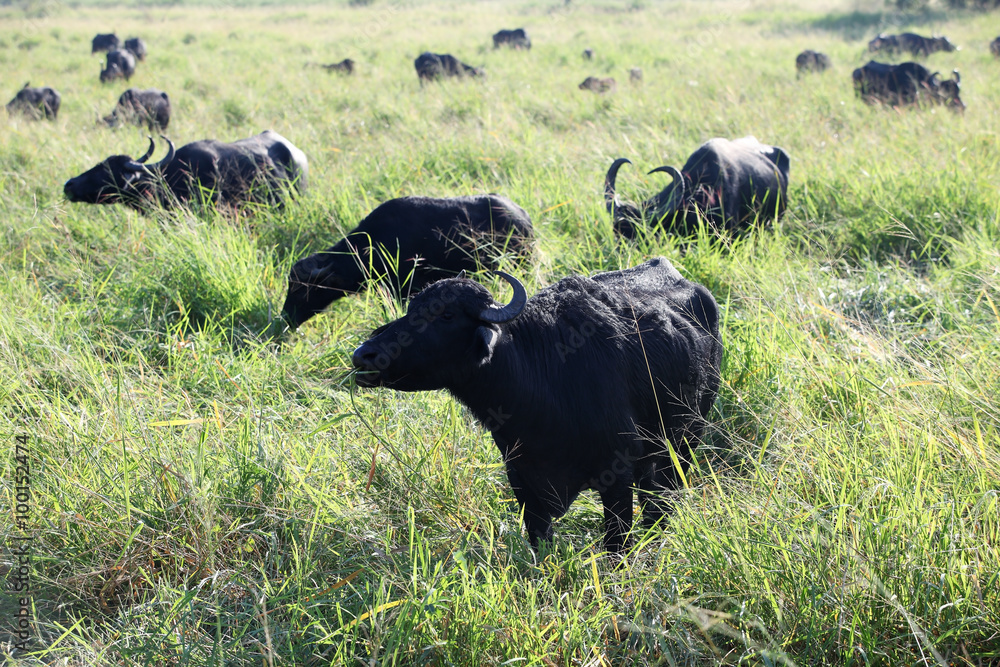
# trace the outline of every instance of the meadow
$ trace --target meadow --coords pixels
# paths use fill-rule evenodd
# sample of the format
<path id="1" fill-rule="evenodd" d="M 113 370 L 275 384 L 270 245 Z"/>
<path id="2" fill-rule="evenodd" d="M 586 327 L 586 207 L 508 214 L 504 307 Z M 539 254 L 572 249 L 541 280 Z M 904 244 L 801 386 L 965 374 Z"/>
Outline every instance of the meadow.
<path id="1" fill-rule="evenodd" d="M 994 665 L 1000 663 L 1000 63 L 986 47 L 1000 32 L 1000 15 L 932 9 L 908 15 L 843 0 L 572 0 L 375 2 L 369 4 L 19 3 L 0 5 L 0 92 L 9 100 L 25 81 L 59 89 L 63 107 L 54 123 L 0 117 L 0 532 L 3 536 L 0 653 L 15 665 Z M 602 517 L 597 494 L 585 493 L 556 525 L 556 540 L 539 554 L 532 553 L 491 435 L 444 392 L 405 394 L 353 387 L 349 355 L 370 332 L 406 308 L 379 289 L 342 300 L 295 332 L 273 337 L 291 263 L 336 241 L 383 200 L 410 194 L 450 196 L 491 192 L 506 195 L 529 211 L 538 236 L 535 260 L 511 267 L 532 293 L 568 275 L 620 269 L 660 254 L 712 291 L 723 310 L 724 373 L 709 432 L 669 518 L 654 530 L 633 529 L 633 547 L 619 568 L 601 551 Z M 146 129 L 97 125 L 126 86 L 162 88 L 174 103 L 169 135 L 177 145 L 206 137 L 231 141 L 274 128 L 310 157 L 310 190 L 278 212 L 171 211 L 155 214 L 65 202 L 61 184 L 110 155 L 145 151 Z M 706 138 L 750 135 L 785 149 L 792 158 L 787 214 L 779 223 L 737 239 L 648 233 L 633 244 L 615 239 L 602 198 L 603 175 L 616 156 L 634 160 L 617 179 L 622 197 L 644 200 L 665 183 L 652 167 L 681 163 Z M 865 43 L 880 30 L 945 34 L 963 49 L 928 57 L 931 70 L 960 69 L 966 112 L 868 107 L 854 98 L 850 71 L 869 60 Z M 149 55 L 129 84 L 100 85 L 89 39 L 110 30 L 147 40 Z M 424 50 L 448 52 L 487 71 L 486 79 L 419 86 L 411 61 Z M 491 33 L 523 25 L 533 40 L 531 51 L 492 50 Z M 793 59 L 805 47 L 829 53 L 833 69 L 797 78 Z M 618 91 L 600 97 L 576 87 L 587 75 L 616 77 Z M 19 453 L 30 466 L 29 511 L 17 510 Z M 30 554 L 30 594 L 13 592 L 25 543 Z M 307 65 L 355 59 L 351 78 Z M 483 272 L 475 277 L 504 300 L 503 284 Z M 16 635 L 18 615 L 27 608 L 30 640 Z M 644 82 L 629 84 L 628 69 L 642 67 Z"/>

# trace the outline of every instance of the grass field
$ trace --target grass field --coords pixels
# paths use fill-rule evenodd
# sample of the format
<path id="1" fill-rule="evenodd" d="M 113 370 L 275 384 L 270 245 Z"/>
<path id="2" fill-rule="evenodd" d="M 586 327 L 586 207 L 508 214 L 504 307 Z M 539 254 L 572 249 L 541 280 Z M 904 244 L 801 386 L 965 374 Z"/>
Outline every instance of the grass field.
<path id="1" fill-rule="evenodd" d="M 0 93 L 11 98 L 24 81 L 58 88 L 64 103 L 55 123 L 0 118 L 0 421 L 5 592 L 0 610 L 0 651 L 18 665 L 1000 665 L 1000 84 L 1000 66 L 986 46 L 1000 31 L 1000 14 L 870 12 L 842 0 L 572 1 L 370 3 L 369 5 L 215 6 L 30 3 L 0 6 Z M 373 328 L 400 313 L 400 305 L 377 291 L 346 299 L 277 342 L 268 338 L 294 260 L 330 245 L 381 201 L 406 194 L 449 195 L 504 193 L 529 211 L 537 231 L 537 259 L 515 270 L 531 293 L 567 275 L 623 268 L 660 254 L 713 292 L 723 309 L 723 384 L 706 441 L 665 526 L 633 532 L 635 546 L 619 569 L 600 550 L 603 518 L 595 493 L 586 493 L 556 525 L 556 542 L 536 559 L 528 544 L 492 437 L 446 394 L 351 389 L 350 354 Z M 310 156 L 311 189 L 282 211 L 246 216 L 176 211 L 145 217 L 125 208 L 68 204 L 61 183 L 112 154 L 144 152 L 145 130 L 97 126 L 127 85 L 100 85 L 90 38 L 111 30 L 145 38 L 150 54 L 129 85 L 167 90 L 175 111 L 168 135 L 178 144 L 209 137 L 233 141 L 272 127 Z M 615 156 L 633 159 L 617 180 L 624 198 L 648 198 L 665 179 L 641 174 L 664 163 L 679 165 L 704 139 L 750 135 L 785 148 L 792 157 L 788 213 L 778 225 L 734 241 L 703 235 L 685 242 L 653 233 L 633 245 L 615 240 L 601 197 L 602 176 Z M 948 35 L 963 50 L 929 57 L 931 70 L 960 69 L 967 111 L 870 108 L 855 100 L 849 79 L 874 33 L 907 30 Z M 449 52 L 488 71 L 487 79 L 419 86 L 411 62 L 423 50 Z M 30 552 L 29 643 L 17 637 L 19 544 Z M 531 52 L 492 51 L 491 33 L 524 25 L 535 43 Z M 833 70 L 796 79 L 793 58 L 804 47 L 828 52 Z M 16 499 L 19 436 L 30 465 L 30 507 L 22 527 Z M 603 97 L 576 89 L 587 75 L 616 77 L 619 90 Z M 349 57 L 358 62 L 354 77 L 331 76 L 315 66 Z M 477 277 L 505 299 L 503 286 L 484 273 Z M 627 83 L 633 65 L 645 71 L 641 86 Z"/>

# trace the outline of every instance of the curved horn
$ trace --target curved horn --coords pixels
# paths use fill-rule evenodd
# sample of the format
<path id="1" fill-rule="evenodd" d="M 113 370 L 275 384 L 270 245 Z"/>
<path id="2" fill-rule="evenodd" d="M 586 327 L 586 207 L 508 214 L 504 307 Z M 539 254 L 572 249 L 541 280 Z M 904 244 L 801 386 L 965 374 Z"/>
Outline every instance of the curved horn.
<path id="1" fill-rule="evenodd" d="M 481 321 L 500 324 L 511 321 L 521 313 L 527 301 L 527 296 L 525 288 L 516 278 L 502 271 L 497 271 L 494 273 L 504 279 L 512 288 L 514 293 L 511 300 L 507 305 L 501 306 L 492 305 L 482 311 L 478 316 Z"/>
<path id="2" fill-rule="evenodd" d="M 145 154 L 136 161 L 136 162 L 141 164 L 146 162 L 153 153 L 155 149 L 155 143 L 153 139 L 150 134 L 148 137 L 150 143 L 148 149 Z"/>
<path id="3" fill-rule="evenodd" d="M 960 78 L 961 80 L 960 74 L 958 69 L 954 69 L 953 72 L 954 77 L 956 83 L 960 83 Z"/>
<path id="4" fill-rule="evenodd" d="M 136 161 L 132 160 L 125 163 L 122 168 L 127 171 L 132 172 L 136 172 L 140 171 L 149 173 L 149 170 L 146 165 Z"/>
<path id="5" fill-rule="evenodd" d="M 605 200 L 608 213 L 613 215 L 614 208 L 617 204 L 617 200 L 615 190 L 615 184 L 618 171 L 623 164 L 631 164 L 630 160 L 623 158 L 618 158 L 613 162 L 608 171 L 605 180 Z"/>
<path id="6" fill-rule="evenodd" d="M 654 169 L 647 173 L 650 175 L 657 172 L 662 172 L 667 173 L 672 177 L 674 186 L 674 193 L 678 193 L 676 197 L 677 204 L 672 207 L 672 211 L 681 207 L 685 201 L 686 190 L 686 186 L 684 178 L 680 171 L 674 167 L 670 166 L 662 166 Z M 673 192 L 671 195 L 671 201 L 676 200 Z"/>
<path id="7" fill-rule="evenodd" d="M 159 162 L 152 166 L 155 169 L 163 169 L 174 159 L 176 150 L 174 145 L 170 139 L 164 135 L 160 134 L 161 138 L 167 142 L 169 147 L 167 155 Z"/>

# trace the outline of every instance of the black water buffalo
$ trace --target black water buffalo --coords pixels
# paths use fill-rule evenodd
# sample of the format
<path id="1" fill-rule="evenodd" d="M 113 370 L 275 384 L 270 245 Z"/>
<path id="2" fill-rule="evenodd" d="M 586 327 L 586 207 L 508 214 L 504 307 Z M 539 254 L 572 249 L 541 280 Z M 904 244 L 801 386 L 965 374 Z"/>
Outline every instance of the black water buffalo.
<path id="1" fill-rule="evenodd" d="M 882 33 L 870 41 L 868 47 L 870 52 L 886 52 L 890 54 L 896 54 L 907 52 L 915 56 L 927 56 L 932 53 L 941 51 L 950 52 L 955 51 L 956 47 L 945 37 L 925 37 L 912 33 L 904 33 L 897 35 L 890 35 Z"/>
<path id="2" fill-rule="evenodd" d="M 426 52 L 416 58 L 414 63 L 420 82 L 431 81 L 444 77 L 462 77 L 466 76 L 479 77 L 483 75 L 482 69 L 466 65 L 450 54 L 437 54 Z"/>
<path id="3" fill-rule="evenodd" d="M 992 54 L 996 57 L 1000 57 L 1000 36 L 996 37 L 990 44 L 990 50 Z"/>
<path id="4" fill-rule="evenodd" d="M 605 183 L 605 200 L 616 232 L 627 238 L 635 238 L 637 224 L 644 219 L 685 235 L 695 231 L 701 216 L 716 230 L 738 230 L 757 219 L 768 221 L 779 219 L 785 209 L 790 158 L 783 149 L 761 143 L 751 136 L 735 140 L 716 138 L 707 141 L 690 156 L 680 171 L 670 166 L 659 167 L 648 173 L 665 172 L 673 176 L 673 182 L 656 196 L 638 205 L 619 203 L 615 192 L 616 175 L 621 165 L 630 162 L 623 158 L 616 159 L 607 172 Z"/>
<path id="5" fill-rule="evenodd" d="M 382 279 L 399 295 L 414 293 L 433 281 L 454 275 L 463 270 L 475 270 L 481 267 L 496 268 L 498 257 L 503 254 L 522 256 L 530 253 L 533 230 L 528 213 L 509 200 L 496 194 L 440 199 L 421 197 L 405 197 L 391 200 L 380 205 L 343 239 L 326 251 L 312 255 L 297 262 L 290 271 L 288 294 L 282 310 L 285 321 L 296 328 L 338 298 L 362 290 L 366 280 L 373 277 Z"/>
<path id="6" fill-rule="evenodd" d="M 552 520 L 564 514 L 581 490 L 597 489 L 604 507 L 606 549 L 614 553 L 623 550 L 632 520 L 634 487 L 638 489 L 646 526 L 653 526 L 671 507 L 667 492 L 678 489 L 694 448 L 699 444 L 719 386 L 722 346 L 719 334 L 717 303 L 705 287 L 685 280 L 666 259 L 658 258 L 627 270 L 567 278 L 527 299 L 523 286 L 511 276 L 500 274 L 514 289 L 514 298 L 505 306 L 497 305 L 486 288 L 470 280 L 455 277 L 434 283 L 411 300 L 406 316 L 379 328 L 352 354 L 358 386 L 384 386 L 401 391 L 448 389 L 491 433 L 500 451 L 532 545 L 552 537 Z"/>
<path id="7" fill-rule="evenodd" d="M 127 82 L 135 71 L 136 62 L 135 57 L 130 51 L 122 49 L 117 49 L 107 53 L 105 66 L 100 73 L 100 81 L 103 83 L 110 82 L 123 77 Z"/>
<path id="8" fill-rule="evenodd" d="M 887 64 L 871 61 L 862 67 L 855 69 L 852 75 L 856 94 L 867 103 L 880 103 L 894 106 L 901 105 L 911 105 L 926 102 L 937 104 L 944 104 L 956 111 L 962 112 L 966 107 L 960 98 L 960 75 L 957 69 L 953 71 L 954 79 L 941 80 L 937 72 L 932 73 L 923 65 L 913 62 L 905 62 L 897 65 Z"/>
<path id="9" fill-rule="evenodd" d="M 796 68 L 798 73 L 809 72 L 823 72 L 831 66 L 831 60 L 826 54 L 812 50 L 803 50 L 796 58 Z"/>
<path id="10" fill-rule="evenodd" d="M 38 120 L 43 118 L 53 120 L 57 119 L 62 97 L 57 91 L 49 87 L 31 87 L 26 82 L 22 88 L 6 106 L 9 115 L 20 114 L 31 119 Z"/>
<path id="11" fill-rule="evenodd" d="M 589 76 L 577 87 L 581 90 L 588 90 L 600 94 L 616 90 L 616 81 L 612 78 L 601 78 Z"/>
<path id="12" fill-rule="evenodd" d="M 144 61 L 147 54 L 147 50 L 146 43 L 140 38 L 136 37 L 132 38 L 126 39 L 124 43 L 124 48 L 133 54 L 137 61 Z"/>
<path id="13" fill-rule="evenodd" d="M 523 27 L 511 30 L 503 29 L 494 34 L 492 38 L 495 49 L 505 45 L 517 49 L 531 49 L 531 41 Z"/>
<path id="14" fill-rule="evenodd" d="M 165 130 L 169 124 L 171 111 L 170 99 L 166 93 L 157 89 L 149 89 L 143 90 L 135 88 L 129 88 L 121 95 L 112 113 L 102 119 L 110 127 L 115 127 L 122 123 L 145 125 L 150 129 L 156 129 Z"/>
<path id="15" fill-rule="evenodd" d="M 111 33 L 109 34 L 99 34 L 94 37 L 92 41 L 92 53 L 115 50 L 121 48 L 121 42 L 117 35 Z"/>
<path id="16" fill-rule="evenodd" d="M 258 135 L 231 143 L 209 140 L 196 141 L 175 149 L 170 139 L 168 154 L 157 164 L 145 164 L 156 146 L 151 137 L 148 152 L 137 160 L 125 155 L 111 156 L 86 172 L 68 180 L 63 188 L 68 201 L 96 204 L 122 203 L 143 211 L 159 206 L 183 205 L 193 201 L 208 201 L 229 204 L 257 202 L 281 205 L 283 188 L 293 184 L 300 192 L 307 188 L 308 164 L 305 154 L 278 133 L 268 130 Z"/>
<path id="17" fill-rule="evenodd" d="M 354 72 L 355 61 L 349 58 L 347 58 L 339 62 L 330 64 L 323 65 L 319 65 L 329 73 L 336 72 L 341 74 L 350 75 Z"/>

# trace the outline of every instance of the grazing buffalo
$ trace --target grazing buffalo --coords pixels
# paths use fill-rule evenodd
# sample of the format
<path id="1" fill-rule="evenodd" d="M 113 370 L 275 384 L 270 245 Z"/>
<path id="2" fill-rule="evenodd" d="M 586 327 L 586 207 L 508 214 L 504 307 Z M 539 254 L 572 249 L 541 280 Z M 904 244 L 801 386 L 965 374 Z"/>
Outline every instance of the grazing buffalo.
<path id="1" fill-rule="evenodd" d="M 493 35 L 492 39 L 495 49 L 505 45 L 517 49 L 531 49 L 531 41 L 523 27 L 512 30 L 501 30 Z"/>
<path id="2" fill-rule="evenodd" d="M 147 54 L 147 50 L 146 43 L 140 38 L 136 37 L 132 38 L 126 39 L 124 43 L 124 48 L 133 54 L 137 61 L 144 61 Z"/>
<path id="3" fill-rule="evenodd" d="M 738 230 L 758 219 L 768 221 L 779 219 L 785 210 L 790 158 L 783 149 L 761 143 L 751 136 L 735 140 L 714 138 L 701 145 L 688 159 L 680 171 L 670 166 L 659 167 L 649 173 L 664 172 L 673 176 L 673 182 L 656 196 L 638 205 L 619 203 L 615 191 L 616 176 L 621 165 L 630 162 L 623 158 L 616 159 L 608 170 L 605 181 L 605 199 L 616 233 L 630 239 L 635 237 L 637 224 L 644 219 L 668 229 L 687 235 L 697 229 L 699 219 L 703 218 L 717 230 Z"/>
<path id="4" fill-rule="evenodd" d="M 643 80 L 643 72 L 641 68 L 637 67 L 633 67 L 629 70 L 630 80 L 633 83 L 641 83 Z"/>
<path id="5" fill-rule="evenodd" d="M 805 50 L 796 57 L 796 68 L 798 73 L 809 72 L 823 72 L 831 66 L 831 60 L 826 54 L 811 50 Z"/>
<path id="6" fill-rule="evenodd" d="M 700 443 L 719 385 L 722 350 L 716 301 L 704 286 L 685 280 L 665 258 L 657 258 L 627 270 L 567 278 L 527 299 L 524 287 L 510 275 L 500 274 L 515 289 L 510 304 L 498 305 L 484 286 L 460 277 L 436 282 L 411 300 L 406 316 L 381 327 L 352 354 L 358 386 L 382 386 L 402 391 L 445 389 L 464 404 L 492 434 L 502 456 L 533 547 L 552 537 L 552 520 L 564 514 L 581 490 L 597 489 L 604 507 L 605 546 L 610 553 L 623 551 L 633 515 L 633 488 L 638 489 L 646 527 L 654 525 L 670 508 L 669 492 L 680 488 L 694 448 Z"/>
<path id="7" fill-rule="evenodd" d="M 151 137 L 148 152 L 137 160 L 125 155 L 111 156 L 86 172 L 68 180 L 63 188 L 68 201 L 96 204 L 122 203 L 143 211 L 159 206 L 168 207 L 193 201 L 233 204 L 244 202 L 264 202 L 281 206 L 283 188 L 293 184 L 301 193 L 307 185 L 308 163 L 304 153 L 279 134 L 268 130 L 258 135 L 231 143 L 209 140 L 195 141 L 175 150 L 173 143 L 168 139 L 169 153 L 157 164 L 145 164 L 156 147 Z"/>
<path id="8" fill-rule="evenodd" d="M 35 120 L 46 119 L 53 120 L 57 118 L 61 102 L 61 95 L 51 87 L 29 87 L 29 83 L 25 83 L 12 100 L 5 106 L 9 115 L 20 114 Z"/>
<path id="9" fill-rule="evenodd" d="M 165 130 L 169 124 L 171 111 L 171 107 L 168 94 L 157 89 L 149 89 L 143 90 L 135 88 L 129 88 L 121 95 L 113 112 L 109 115 L 104 117 L 103 121 L 110 127 L 115 127 L 122 123 L 145 125 L 151 130 L 156 129 Z"/>
<path id="10" fill-rule="evenodd" d="M 1000 57 L 1000 35 L 990 43 L 990 50 L 992 54 L 996 57 Z"/>
<path id="11" fill-rule="evenodd" d="M 588 90 L 600 94 L 616 90 L 616 81 L 612 78 L 600 78 L 589 76 L 577 87 L 581 90 Z"/>
<path id="12" fill-rule="evenodd" d="M 100 74 L 100 81 L 103 83 L 110 82 L 123 77 L 127 82 L 135 71 L 136 62 L 135 57 L 130 51 L 121 49 L 108 52 L 106 59 L 106 65 Z"/>
<path id="13" fill-rule="evenodd" d="M 951 52 L 957 49 L 946 37 L 925 37 L 912 33 L 904 33 L 897 35 L 890 35 L 882 33 L 870 41 L 868 47 L 870 52 L 885 52 L 891 54 L 896 54 L 907 52 L 915 56 L 926 56 L 939 51 Z"/>
<path id="14" fill-rule="evenodd" d="M 121 46 L 121 42 L 117 35 L 111 33 L 109 34 L 99 34 L 94 37 L 92 41 L 92 53 L 118 50 Z"/>
<path id="15" fill-rule="evenodd" d="M 926 102 L 946 105 L 956 111 L 964 111 L 965 106 L 960 97 L 960 76 L 958 70 L 953 71 L 954 79 L 941 80 L 937 72 L 932 73 L 920 63 L 906 62 L 896 65 L 887 64 L 871 61 L 862 67 L 855 69 L 852 75 L 856 94 L 867 103 L 880 103 L 894 106 L 901 105 L 910 105 Z"/>
<path id="16" fill-rule="evenodd" d="M 335 72 L 346 75 L 350 75 L 354 73 L 355 61 L 349 58 L 347 58 L 339 62 L 331 64 L 319 65 L 329 73 Z"/>
<path id="17" fill-rule="evenodd" d="M 450 54 L 437 54 L 426 52 L 415 58 L 414 64 L 421 84 L 427 81 L 432 81 L 444 77 L 462 77 L 466 76 L 481 77 L 484 73 L 482 69 L 466 65 Z"/>
<path id="18" fill-rule="evenodd" d="M 439 199 L 423 197 L 407 197 L 390 200 L 377 207 L 345 238 L 327 250 L 302 259 L 290 271 L 288 293 L 283 309 L 283 319 L 296 328 L 338 298 L 361 291 L 369 278 L 381 278 L 399 295 L 414 293 L 433 281 L 454 275 L 463 270 L 475 270 L 481 267 L 496 268 L 498 256 L 507 253 L 519 256 L 528 255 L 533 231 L 529 217 L 524 210 L 505 197 L 488 195 Z"/>

